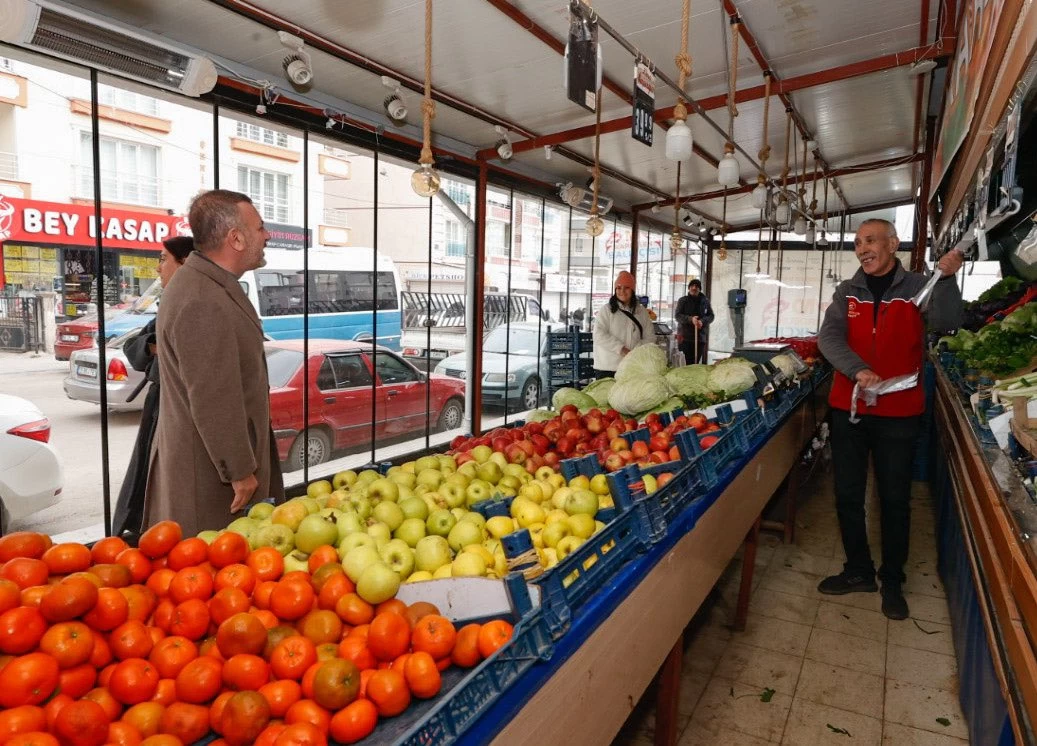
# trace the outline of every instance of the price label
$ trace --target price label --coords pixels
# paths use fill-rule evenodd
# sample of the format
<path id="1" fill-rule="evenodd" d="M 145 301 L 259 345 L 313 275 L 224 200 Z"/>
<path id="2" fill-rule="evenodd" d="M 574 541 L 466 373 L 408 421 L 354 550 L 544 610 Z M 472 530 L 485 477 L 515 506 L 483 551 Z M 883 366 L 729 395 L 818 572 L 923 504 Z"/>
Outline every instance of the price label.
<path id="1" fill-rule="evenodd" d="M 632 138 L 650 147 L 653 143 L 655 98 L 654 99 L 655 77 L 651 70 L 646 64 L 639 62 L 635 67 L 635 83 L 633 93 Z"/>

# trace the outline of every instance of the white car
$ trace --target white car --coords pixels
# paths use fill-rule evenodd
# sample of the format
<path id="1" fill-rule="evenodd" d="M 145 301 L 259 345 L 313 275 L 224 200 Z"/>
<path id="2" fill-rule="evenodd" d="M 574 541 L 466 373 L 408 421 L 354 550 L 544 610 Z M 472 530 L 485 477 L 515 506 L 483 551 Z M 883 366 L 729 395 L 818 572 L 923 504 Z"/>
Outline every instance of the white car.
<path id="1" fill-rule="evenodd" d="M 0 509 L 3 519 L 1 529 L 5 529 L 9 521 L 19 519 L 58 503 L 63 485 L 63 470 L 57 452 L 49 443 L 50 423 L 38 407 L 29 401 L 12 395 L 0 394 Z"/>

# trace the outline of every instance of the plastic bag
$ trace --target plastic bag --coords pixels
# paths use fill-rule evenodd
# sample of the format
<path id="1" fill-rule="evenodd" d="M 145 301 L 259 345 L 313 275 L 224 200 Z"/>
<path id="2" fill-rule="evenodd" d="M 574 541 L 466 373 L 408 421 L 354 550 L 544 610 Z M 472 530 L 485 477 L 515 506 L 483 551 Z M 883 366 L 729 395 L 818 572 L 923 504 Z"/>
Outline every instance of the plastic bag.
<path id="1" fill-rule="evenodd" d="M 851 400 L 849 422 L 856 424 L 861 420 L 857 415 L 857 401 L 862 398 L 867 406 L 875 406 L 880 395 L 909 390 L 919 384 L 919 373 L 916 372 L 882 380 L 874 387 L 861 387 L 859 383 L 855 384 Z"/>

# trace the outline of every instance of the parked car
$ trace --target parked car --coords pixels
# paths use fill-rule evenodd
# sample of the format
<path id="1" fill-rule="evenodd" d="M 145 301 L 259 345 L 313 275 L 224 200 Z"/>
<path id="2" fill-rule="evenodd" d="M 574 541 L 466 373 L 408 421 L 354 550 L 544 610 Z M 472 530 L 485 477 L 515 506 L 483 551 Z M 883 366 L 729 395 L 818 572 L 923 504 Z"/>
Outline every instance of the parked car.
<path id="1" fill-rule="evenodd" d="M 2 528 L 6 529 L 10 520 L 20 519 L 57 503 L 63 487 L 63 470 L 56 450 L 49 444 L 50 423 L 39 408 L 29 401 L 12 395 L 0 394 L 0 513 L 2 517 Z"/>
<path id="2" fill-rule="evenodd" d="M 396 354 L 380 346 L 373 357 L 370 343 L 335 340 L 310 339 L 309 344 L 309 363 L 306 369 L 309 394 L 308 430 L 306 440 L 302 437 L 304 373 L 302 340 L 285 340 L 266 343 L 268 368 L 271 388 L 271 416 L 280 457 L 292 471 L 303 467 L 304 456 L 312 466 L 329 460 L 332 451 L 369 447 L 371 442 L 372 404 L 376 404 L 375 437 L 378 443 L 424 433 L 427 419 L 435 430 L 450 430 L 460 426 L 464 416 L 464 382 L 444 376 L 422 372 Z"/>
<path id="3" fill-rule="evenodd" d="M 122 349 L 125 342 L 137 333 L 138 329 L 132 329 L 113 339 L 106 346 L 107 407 L 111 411 L 136 411 L 143 408 L 148 384 L 142 386 L 146 374 L 133 368 Z M 97 347 L 72 351 L 69 362 L 69 373 L 63 382 L 64 391 L 70 399 L 100 404 L 100 391 L 98 369 L 100 355 Z"/>
<path id="4" fill-rule="evenodd" d="M 105 317 L 105 338 L 110 340 L 145 326 L 157 313 L 161 291 L 161 284 L 156 281 L 126 309 L 107 311 Z M 57 360 L 70 360 L 72 353 L 78 350 L 92 349 L 96 346 L 99 325 L 96 313 L 56 325 L 55 356 Z"/>
<path id="5" fill-rule="evenodd" d="M 520 322 L 495 328 L 485 337 L 482 362 L 483 366 L 482 396 L 484 405 L 516 407 L 522 410 L 534 409 L 541 406 L 545 382 L 549 377 L 549 353 L 547 339 L 548 332 L 564 330 L 564 325 L 533 322 Z M 467 354 L 461 353 L 442 360 L 435 368 L 436 373 L 460 380 L 467 379 Z"/>

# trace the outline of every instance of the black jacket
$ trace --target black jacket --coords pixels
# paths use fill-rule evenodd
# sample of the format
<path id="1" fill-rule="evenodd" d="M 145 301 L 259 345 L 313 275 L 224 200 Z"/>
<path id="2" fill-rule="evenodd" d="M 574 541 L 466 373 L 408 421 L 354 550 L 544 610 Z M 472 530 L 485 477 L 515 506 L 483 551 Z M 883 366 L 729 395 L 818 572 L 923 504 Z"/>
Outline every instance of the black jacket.
<path id="1" fill-rule="evenodd" d="M 686 295 L 679 300 L 676 308 L 674 317 L 678 325 L 681 335 L 687 337 L 692 335 L 695 331 L 690 318 L 697 316 L 703 323 L 700 333 L 705 334 L 710 323 L 714 321 L 715 315 L 708 299 L 701 291 L 697 296 Z"/>

